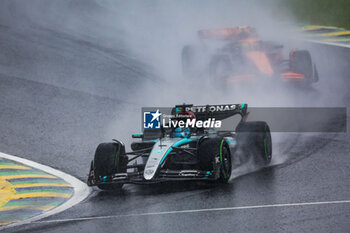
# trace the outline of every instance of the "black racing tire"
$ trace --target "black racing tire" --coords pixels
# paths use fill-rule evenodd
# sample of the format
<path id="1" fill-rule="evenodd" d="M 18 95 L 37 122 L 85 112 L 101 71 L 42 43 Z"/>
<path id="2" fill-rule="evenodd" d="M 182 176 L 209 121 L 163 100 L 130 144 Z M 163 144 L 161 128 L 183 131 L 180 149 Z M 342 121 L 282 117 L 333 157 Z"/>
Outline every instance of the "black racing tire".
<path id="1" fill-rule="evenodd" d="M 182 70 L 184 75 L 190 75 L 194 73 L 195 53 L 196 52 L 194 46 L 188 45 L 187 45 L 183 47 L 182 52 Z"/>
<path id="2" fill-rule="evenodd" d="M 94 175 L 99 179 L 104 176 L 108 176 L 112 175 L 116 173 L 125 173 L 127 169 L 127 163 L 128 159 L 125 153 L 125 148 L 123 144 L 118 142 L 113 143 L 102 143 L 97 147 L 93 163 Z M 101 184 L 97 186 L 103 190 L 113 190 L 122 188 L 123 184 Z"/>
<path id="3" fill-rule="evenodd" d="M 316 82 L 318 79 L 317 71 L 315 65 L 314 67 L 312 61 L 311 57 L 310 52 L 306 50 L 296 50 L 291 54 L 290 59 L 290 68 L 292 72 L 303 74 L 305 78 L 306 83 L 309 83 Z"/>
<path id="4" fill-rule="evenodd" d="M 272 141 L 270 129 L 267 123 L 262 121 L 258 121 L 256 122 L 242 122 L 238 125 L 236 129 L 238 146 L 240 147 L 243 152 L 254 157 L 255 162 L 260 165 L 267 165 L 271 162 L 272 156 Z"/>
<path id="5" fill-rule="evenodd" d="M 220 166 L 220 173 L 217 182 L 222 183 L 226 183 L 228 182 L 232 172 L 232 160 L 230 150 L 228 144 L 224 138 L 220 137 L 213 138 L 205 138 L 199 145 L 198 151 L 199 163 L 200 169 L 204 171 L 214 171 L 216 168 L 216 157 L 220 160 L 221 165 Z"/>

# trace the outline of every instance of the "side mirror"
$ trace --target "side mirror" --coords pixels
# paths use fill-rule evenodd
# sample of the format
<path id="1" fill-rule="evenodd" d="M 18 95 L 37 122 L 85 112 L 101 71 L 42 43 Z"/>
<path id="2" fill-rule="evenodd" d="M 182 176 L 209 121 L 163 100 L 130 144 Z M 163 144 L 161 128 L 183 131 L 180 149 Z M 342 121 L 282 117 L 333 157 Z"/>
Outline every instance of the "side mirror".
<path id="1" fill-rule="evenodd" d="M 143 134 L 132 134 L 132 138 L 143 138 Z"/>

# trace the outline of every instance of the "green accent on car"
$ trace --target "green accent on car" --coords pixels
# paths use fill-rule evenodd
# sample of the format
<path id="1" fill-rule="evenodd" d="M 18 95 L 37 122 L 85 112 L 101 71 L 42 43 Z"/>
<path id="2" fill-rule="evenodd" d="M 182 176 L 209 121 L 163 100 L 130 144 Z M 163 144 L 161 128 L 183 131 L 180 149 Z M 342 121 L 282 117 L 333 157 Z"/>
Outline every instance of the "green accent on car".
<path id="1" fill-rule="evenodd" d="M 221 141 L 220 148 L 220 161 L 223 162 L 222 153 L 223 144 L 225 140 L 224 139 Z M 227 179 L 227 177 L 226 173 L 224 169 L 222 169 L 222 171 L 225 179 L 226 177 Z"/>

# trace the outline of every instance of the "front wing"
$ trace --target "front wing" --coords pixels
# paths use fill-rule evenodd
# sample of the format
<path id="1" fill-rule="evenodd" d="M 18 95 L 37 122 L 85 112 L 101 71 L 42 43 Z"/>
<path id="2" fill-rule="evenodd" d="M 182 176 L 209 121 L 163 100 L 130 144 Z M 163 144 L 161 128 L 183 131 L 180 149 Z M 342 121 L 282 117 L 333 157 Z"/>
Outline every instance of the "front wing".
<path id="1" fill-rule="evenodd" d="M 218 175 L 213 171 L 188 170 L 160 170 L 156 177 L 151 180 L 145 180 L 143 172 L 117 173 L 111 176 L 95 177 L 92 173 L 89 177 L 87 182 L 89 186 L 95 186 L 103 184 L 113 184 L 120 183 L 127 184 L 125 183 L 142 184 L 146 184 L 155 183 L 176 181 L 193 180 L 214 180 L 218 179 Z"/>

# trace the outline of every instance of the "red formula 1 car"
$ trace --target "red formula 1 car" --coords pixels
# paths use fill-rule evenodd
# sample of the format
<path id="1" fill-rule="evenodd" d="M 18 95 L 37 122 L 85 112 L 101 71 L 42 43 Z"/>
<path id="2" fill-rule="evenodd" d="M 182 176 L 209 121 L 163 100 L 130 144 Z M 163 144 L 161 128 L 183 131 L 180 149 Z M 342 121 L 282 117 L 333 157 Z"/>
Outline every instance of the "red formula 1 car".
<path id="1" fill-rule="evenodd" d="M 250 80 L 255 80 L 265 78 L 272 80 L 276 79 L 295 82 L 308 85 L 318 81 L 318 74 L 315 63 L 313 64 L 309 51 L 305 50 L 292 50 L 289 54 L 289 59 L 283 58 L 283 45 L 272 42 L 264 41 L 259 39 L 255 30 L 250 27 L 239 27 L 213 30 L 202 30 L 198 31 L 198 35 L 201 41 L 211 41 L 204 46 L 194 46 L 188 45 L 183 48 L 182 53 L 182 66 L 184 74 L 188 76 L 198 76 L 204 72 L 216 81 L 226 84 Z M 211 44 L 211 47 L 207 45 Z"/>

